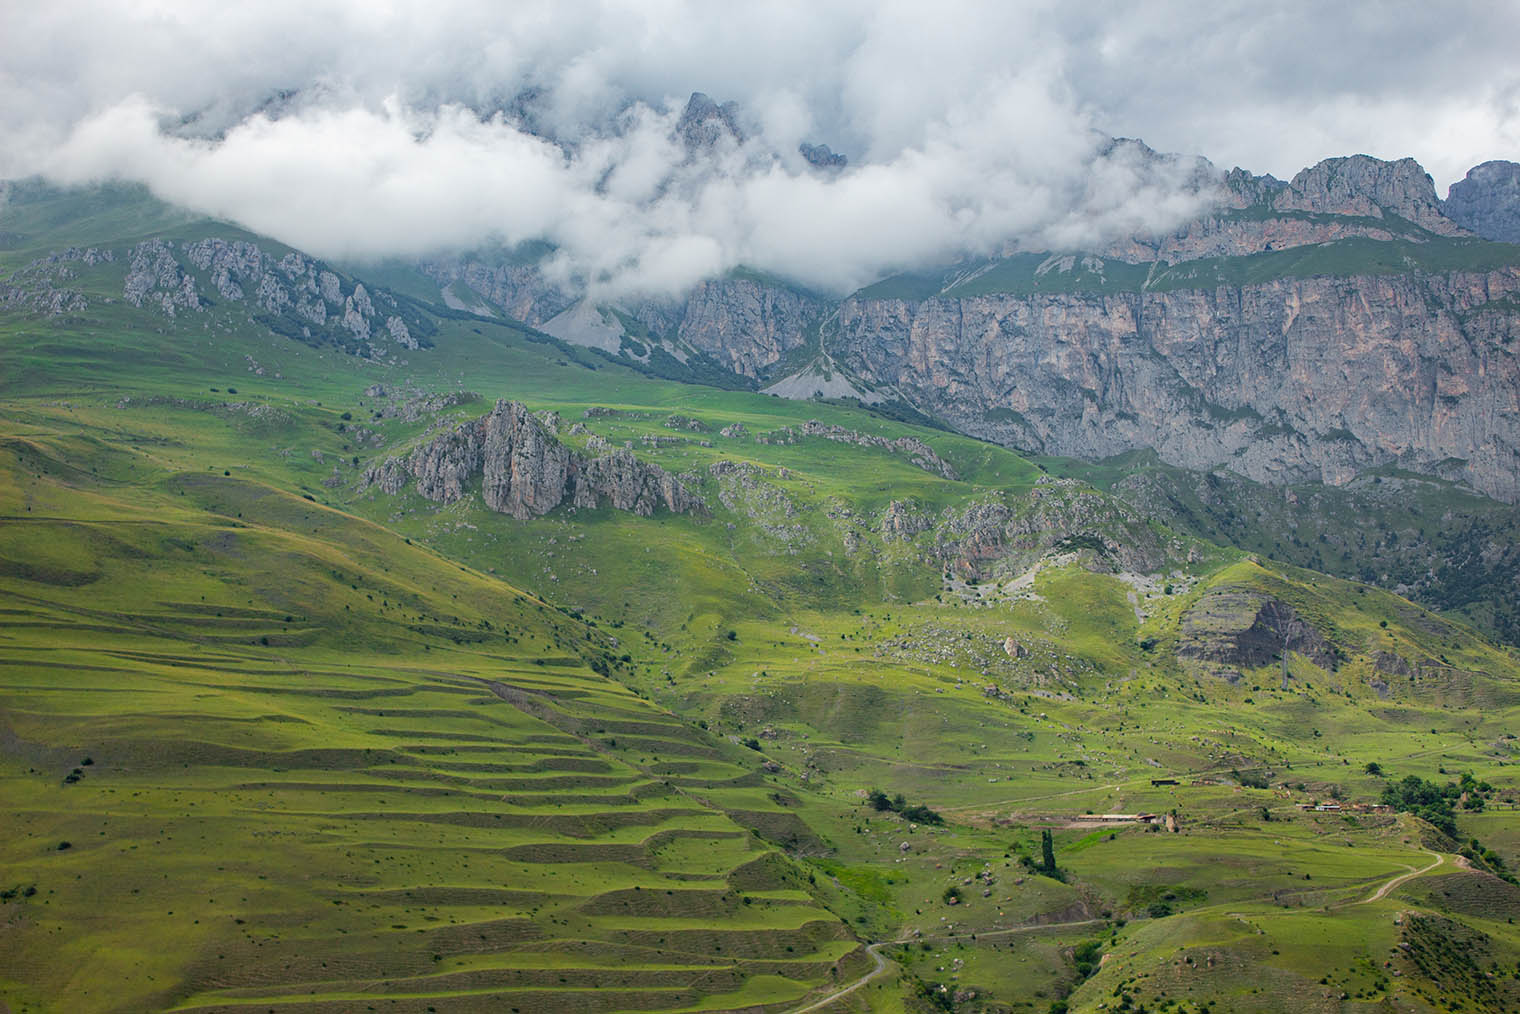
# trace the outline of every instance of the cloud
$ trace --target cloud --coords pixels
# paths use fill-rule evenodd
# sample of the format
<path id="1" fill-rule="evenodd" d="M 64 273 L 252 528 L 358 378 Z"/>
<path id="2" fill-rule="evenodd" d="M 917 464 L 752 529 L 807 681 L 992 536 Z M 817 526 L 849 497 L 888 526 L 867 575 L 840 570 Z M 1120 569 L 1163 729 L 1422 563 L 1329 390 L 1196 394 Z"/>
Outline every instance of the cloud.
<path id="1" fill-rule="evenodd" d="M 1156 2 L 1126 5 L 859 2 L 716 5 L 663 0 L 380 3 L 345 0 L 274 1 L 249 7 L 169 3 L 7 4 L 0 22 L 0 176 L 42 173 L 62 183 L 118 178 L 144 182 L 161 196 L 331 258 L 421 256 L 493 242 L 548 241 L 557 251 L 552 267 L 565 282 L 604 290 L 670 292 L 741 263 L 832 289 L 848 289 L 893 270 L 1008 243 L 1076 248 L 1138 230 L 1164 228 L 1197 209 L 1186 163 L 1153 162 L 1105 141 L 1117 134 L 1282 176 L 1331 154 L 1415 155 L 1445 184 L 1482 159 L 1520 155 L 1519 78 L 1503 40 L 1515 38 L 1517 16 L 1500 7 L 1275 4 Z M 692 90 L 738 101 L 745 139 L 692 155 L 671 132 Z M 820 174 L 795 154 L 801 141 L 826 142 L 852 159 L 844 173 Z"/>

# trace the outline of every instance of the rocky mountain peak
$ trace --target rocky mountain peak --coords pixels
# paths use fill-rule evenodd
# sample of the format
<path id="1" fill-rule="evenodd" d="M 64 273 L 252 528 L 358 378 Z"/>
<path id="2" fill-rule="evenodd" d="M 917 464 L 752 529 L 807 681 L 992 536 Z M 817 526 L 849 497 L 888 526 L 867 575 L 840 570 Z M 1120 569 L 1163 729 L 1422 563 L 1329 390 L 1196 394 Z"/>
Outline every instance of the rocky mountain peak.
<path id="1" fill-rule="evenodd" d="M 1495 159 L 1471 168 L 1463 180 L 1453 183 L 1443 206 L 1446 215 L 1463 227 L 1487 239 L 1503 242 L 1520 243 L 1520 163 Z"/>
<path id="2" fill-rule="evenodd" d="M 1431 178 L 1414 159 L 1405 158 L 1390 162 L 1363 155 L 1326 159 L 1299 172 L 1273 202 L 1275 209 L 1378 218 L 1392 213 L 1439 235 L 1461 235 L 1462 229 L 1444 215 Z"/>
<path id="3" fill-rule="evenodd" d="M 1249 207 L 1255 205 L 1271 205 L 1275 198 L 1289 185 L 1268 174 L 1259 176 L 1237 166 L 1225 175 L 1225 187 L 1230 196 L 1232 205 L 1236 207 Z"/>
<path id="4" fill-rule="evenodd" d="M 743 142 L 745 134 L 739 124 L 739 106 L 734 102 L 718 103 L 705 93 L 693 92 L 675 128 L 675 135 L 682 141 L 689 152 L 714 148 L 726 137 L 736 142 Z"/>

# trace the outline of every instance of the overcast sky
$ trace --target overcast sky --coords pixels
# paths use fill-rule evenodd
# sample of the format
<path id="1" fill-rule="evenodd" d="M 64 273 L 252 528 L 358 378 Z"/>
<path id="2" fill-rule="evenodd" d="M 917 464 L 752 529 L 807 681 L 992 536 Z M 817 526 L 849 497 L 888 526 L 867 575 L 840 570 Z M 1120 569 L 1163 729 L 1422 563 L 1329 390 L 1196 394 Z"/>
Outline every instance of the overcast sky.
<path id="1" fill-rule="evenodd" d="M 1441 193 L 1477 161 L 1520 157 L 1520 3 L 1190 2 L 1067 3 L 837 2 L 734 4 L 676 2 L 275 0 L 243 5 L 153 2 L 0 3 L 0 177 L 42 173 L 61 183 L 117 178 L 145 182 L 159 195 L 329 257 L 417 256 L 489 242 L 549 241 L 564 276 L 613 289 L 671 291 L 741 262 L 842 290 L 890 270 L 1024 237 L 1029 244 L 1071 248 L 1135 229 L 1162 228 L 1195 210 L 1200 197 L 1183 185 L 1186 167 L 1155 167 L 1103 149 L 1105 136 L 1138 136 L 1154 147 L 1286 177 L 1323 157 L 1355 153 L 1419 159 Z M 669 131 L 692 90 L 739 102 L 749 139 L 691 162 Z M 843 174 L 818 173 L 795 154 L 800 141 L 828 143 L 852 160 Z"/>

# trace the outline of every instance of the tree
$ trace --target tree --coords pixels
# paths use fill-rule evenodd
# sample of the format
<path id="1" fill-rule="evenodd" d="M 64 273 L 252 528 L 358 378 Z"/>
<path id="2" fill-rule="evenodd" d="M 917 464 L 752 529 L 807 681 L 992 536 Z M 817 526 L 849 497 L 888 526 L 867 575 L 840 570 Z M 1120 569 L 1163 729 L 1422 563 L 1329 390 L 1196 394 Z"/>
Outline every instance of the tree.
<path id="1" fill-rule="evenodd" d="M 1042 833 L 1041 845 L 1042 853 L 1041 871 L 1047 875 L 1053 876 L 1057 873 L 1057 868 L 1054 853 L 1052 832 L 1046 828 Z"/>

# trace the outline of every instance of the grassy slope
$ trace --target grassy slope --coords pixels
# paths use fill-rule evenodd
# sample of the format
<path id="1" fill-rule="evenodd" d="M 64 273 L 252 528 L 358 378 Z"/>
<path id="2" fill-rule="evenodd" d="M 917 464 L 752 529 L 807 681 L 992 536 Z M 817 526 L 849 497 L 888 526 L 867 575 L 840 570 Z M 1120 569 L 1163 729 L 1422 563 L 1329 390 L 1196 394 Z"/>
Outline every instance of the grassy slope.
<path id="1" fill-rule="evenodd" d="M 774 1000 L 801 993 L 855 949 L 835 919 L 789 882 L 786 863 L 766 872 L 767 848 L 712 800 L 756 779 L 754 755 L 701 733 L 585 668 L 609 649 L 603 635 L 483 574 L 456 566 L 386 531 L 251 479 L 180 470 L 174 453 L 125 451 L 37 423 L 6 419 L 3 539 L 5 618 L 4 808 L 17 817 L 3 845 L 5 878 L 38 893 L 8 903 L 3 979 L 13 1009 L 140 1009 L 172 1004 L 204 1010 L 296 993 L 344 1008 L 356 990 L 420 998 L 397 1009 L 541 1000 L 544 989 L 622 987 L 652 1007 L 685 1006 L 768 975 Z"/>
<path id="2" fill-rule="evenodd" d="M 3 794 L 25 823 L 4 841 L 6 877 L 39 893 L 3 906 L 4 998 L 15 1010 L 249 1003 L 352 1007 L 359 990 L 417 1008 L 479 1005 L 490 989 L 529 1009 L 592 1003 L 662 1007 L 780 1002 L 870 967 L 837 919 L 873 940 L 922 933 L 898 967 L 849 1002 L 881 1009 L 924 1004 L 917 983 L 935 982 L 1043 1010 L 1060 995 L 1088 1008 L 1126 991 L 1149 1000 L 1180 947 L 1204 947 L 1229 974 L 1199 977 L 1194 998 L 1291 1010 L 1385 945 L 1392 911 L 1450 909 L 1416 879 L 1384 902 L 1331 908 L 1428 859 L 1406 819 L 1300 813 L 1299 800 L 1375 797 L 1370 759 L 1397 775 L 1473 769 L 1511 793 L 1517 662 L 1470 632 L 1385 593 L 1212 550 L 1173 565 L 1174 593 L 1061 563 L 1039 569 L 1024 592 L 944 582 L 928 542 L 884 545 L 870 530 L 888 500 L 912 500 L 931 512 L 998 495 L 1025 504 L 1040 472 L 1009 452 L 849 410 L 656 382 L 487 323 L 444 321 L 434 349 L 389 368 L 251 333 L 219 335 L 104 306 L 78 320 L 7 319 L 0 348 L 7 476 L 0 541 L 7 620 Z M 575 420 L 592 404 L 623 412 L 584 420 L 596 432 L 676 471 L 740 459 L 762 468 L 760 486 L 727 490 L 705 478 L 710 517 L 642 519 L 605 510 L 514 523 L 468 499 L 450 507 L 356 491 L 360 469 L 418 437 L 424 424 L 373 418 L 375 383 L 520 398 Z M 1213 587 L 1250 588 L 1287 601 L 1349 653 L 1335 673 L 1296 658 L 1287 691 L 1273 665 L 1233 687 L 1173 659 L 1182 613 Z M 813 440 L 777 445 L 665 428 L 671 412 L 765 433 L 809 417 L 891 436 L 914 431 L 957 467 L 962 481 L 940 480 L 886 451 Z M 1376 692 L 1370 658 L 1378 650 L 1446 663 L 1442 677 Z M 945 810 L 949 826 L 914 829 L 861 803 L 873 784 Z M 1181 833 L 1073 826 L 1083 812 L 1175 811 Z M 1054 830 L 1066 884 L 1024 870 L 1043 826 Z M 1082 986 L 1071 945 L 1101 935 L 1116 959 Z M 1504 922 L 1449 910 L 1512 958 L 1518 939 Z M 1487 814 L 1462 824 L 1516 863 L 1515 846 Z M 1235 770 L 1270 771 L 1271 790 L 1236 785 Z M 1420 975 L 1384 985 L 1417 1007 Z M 1270 921 L 1274 954 L 1237 914 Z M 628 654 L 609 682 L 584 665 Z M 1152 919 L 1149 904 L 1170 894 L 1179 915 Z M 593 620 L 583 626 L 519 587 Z M 1030 649 L 1023 659 L 1002 652 L 1007 636 Z"/>

